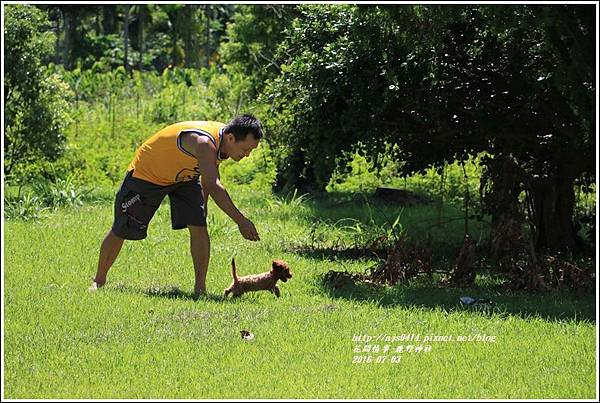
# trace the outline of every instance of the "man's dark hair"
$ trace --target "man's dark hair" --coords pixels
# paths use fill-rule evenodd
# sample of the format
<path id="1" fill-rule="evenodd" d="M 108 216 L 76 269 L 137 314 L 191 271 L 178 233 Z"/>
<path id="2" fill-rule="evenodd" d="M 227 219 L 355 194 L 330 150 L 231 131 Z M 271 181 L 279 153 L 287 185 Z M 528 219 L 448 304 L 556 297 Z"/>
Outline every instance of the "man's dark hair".
<path id="1" fill-rule="evenodd" d="M 262 138 L 263 134 L 260 121 L 257 118 L 250 114 L 246 114 L 236 117 L 224 127 L 224 133 L 230 133 L 234 135 L 236 142 L 245 140 L 245 139 L 248 134 L 252 134 L 255 139 L 259 140 Z"/>

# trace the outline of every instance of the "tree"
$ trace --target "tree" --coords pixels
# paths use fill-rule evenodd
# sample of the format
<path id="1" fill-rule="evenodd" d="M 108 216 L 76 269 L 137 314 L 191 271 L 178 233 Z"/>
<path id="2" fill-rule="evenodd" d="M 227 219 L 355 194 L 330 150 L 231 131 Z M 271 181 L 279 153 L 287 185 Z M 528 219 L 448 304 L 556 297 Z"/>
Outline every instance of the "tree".
<path id="1" fill-rule="evenodd" d="M 138 70 L 143 70 L 143 59 L 145 48 L 145 37 L 144 39 L 145 31 L 145 27 L 148 14 L 149 10 L 147 5 L 143 4 L 137 5 L 138 11 L 138 31 L 137 29 L 138 41 L 139 57 L 138 66 Z"/>
<path id="2" fill-rule="evenodd" d="M 594 27 L 583 6 L 486 6 L 464 8 L 447 19 L 439 9 L 430 14 L 431 22 L 439 28 L 434 55 L 439 62 L 432 59 L 429 64 L 436 67 L 436 81 L 430 90 L 444 100 L 433 105 L 447 117 L 442 123 L 444 132 L 473 133 L 453 140 L 468 150 L 490 152 L 495 158 L 487 160 L 488 172 L 500 168 L 503 174 L 514 172 L 514 181 L 497 181 L 488 187 L 488 202 L 507 192 L 499 185 L 520 186 L 527 195 L 528 216 L 531 221 L 535 245 L 539 249 L 546 248 L 575 250 L 580 243 L 573 223 L 574 195 L 574 181 L 594 176 L 593 151 L 595 146 L 592 73 L 591 69 L 594 45 Z M 502 218 L 506 210 L 493 202 L 488 206 L 495 227 L 504 225 Z M 512 205 L 519 204 L 519 193 L 513 193 Z M 451 114 L 457 118 L 453 126 L 448 118 Z M 509 162 L 515 167 L 506 169 Z"/>
<path id="3" fill-rule="evenodd" d="M 4 148 L 5 156 L 4 173 L 10 175 L 26 164 L 40 160 L 54 160 L 61 155 L 65 143 L 64 130 L 69 121 L 67 100 L 70 92 L 67 85 L 56 75 L 49 75 L 41 62 L 41 58 L 52 54 L 54 41 L 48 30 L 49 24 L 46 13 L 36 8 L 26 5 L 5 5 L 4 31 L 5 85 L 4 89 L 5 105 L 5 120 L 4 124 L 5 140 Z"/>
<path id="4" fill-rule="evenodd" d="M 515 182 L 529 197 L 530 215 L 538 248 L 574 247 L 577 243 L 573 222 L 573 181 L 595 175 L 592 158 L 595 141 L 592 74 L 594 41 L 593 22 L 580 6 L 308 6 L 300 6 L 300 15 L 286 32 L 286 37 L 279 48 L 278 61 L 284 67 L 267 92 L 276 113 L 271 117 L 274 139 L 284 150 L 278 160 L 278 185 L 323 189 L 336 165 L 336 157 L 362 140 L 373 160 L 383 152 L 385 141 L 397 145 L 397 158 L 403 174 L 407 175 L 485 151 L 504 162 L 511 161 L 515 166 Z M 501 194 L 505 191 L 491 183 L 488 192 Z M 518 193 L 513 195 L 514 203 L 520 202 Z M 489 169 L 499 165 L 488 160 Z M 502 210 L 491 207 L 490 211 L 500 214 Z"/>
<path id="5" fill-rule="evenodd" d="M 129 19 L 131 7 L 130 5 L 125 5 L 124 26 L 123 36 L 124 40 L 124 66 L 127 71 L 129 71 L 128 53 L 129 51 Z"/>
<path id="6" fill-rule="evenodd" d="M 222 61 L 226 69 L 233 70 L 239 70 L 252 80 L 252 93 L 248 95 L 253 98 L 262 90 L 267 80 L 278 76 L 281 72 L 280 66 L 275 56 L 276 50 L 285 37 L 285 30 L 299 14 L 295 5 L 239 5 L 231 21 L 227 26 L 227 40 L 221 44 L 219 51 L 222 57 Z"/>
<path id="7" fill-rule="evenodd" d="M 374 151 L 383 151 L 384 136 L 380 135 L 377 126 L 381 124 L 375 112 L 382 107 L 384 89 L 391 84 L 385 74 L 387 62 L 381 58 L 387 46 L 403 47 L 403 41 L 385 37 L 387 31 L 383 31 L 386 22 L 379 18 L 384 16 L 380 9 L 372 7 L 361 8 L 350 5 L 307 6 L 298 7 L 299 15 L 285 31 L 285 37 L 278 48 L 276 65 L 280 66 L 282 72 L 267 89 L 265 96 L 272 105 L 276 115 L 269 117 L 272 139 L 281 151 L 277 156 L 278 173 L 276 187 L 280 189 L 299 188 L 305 191 L 324 189 L 337 163 L 336 158 L 362 140 Z"/>
<path id="8" fill-rule="evenodd" d="M 59 10 L 62 17 L 64 34 L 62 54 L 62 63 L 66 69 L 70 69 L 74 68 L 76 60 L 83 54 L 88 47 L 85 31 L 84 23 L 96 10 L 95 6 L 62 4 L 49 6 Z"/>

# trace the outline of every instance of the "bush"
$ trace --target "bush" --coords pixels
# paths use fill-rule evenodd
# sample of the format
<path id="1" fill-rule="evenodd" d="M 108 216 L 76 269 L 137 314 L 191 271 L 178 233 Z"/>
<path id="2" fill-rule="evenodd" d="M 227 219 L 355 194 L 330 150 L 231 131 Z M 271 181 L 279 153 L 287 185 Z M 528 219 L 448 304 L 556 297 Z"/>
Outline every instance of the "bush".
<path id="1" fill-rule="evenodd" d="M 64 179 L 58 179 L 54 182 L 44 181 L 37 181 L 26 187 L 19 184 L 16 196 L 12 194 L 5 195 L 5 218 L 9 220 L 21 219 L 19 220 L 35 221 L 43 218 L 49 212 L 61 207 L 80 207 L 86 202 L 95 201 L 97 197 L 91 188 L 76 184 L 75 175 L 71 175 Z"/>
<path id="2" fill-rule="evenodd" d="M 179 68 L 166 69 L 162 74 L 134 71 L 130 77 L 122 68 L 107 72 L 76 69 L 67 72 L 58 66 L 52 66 L 54 72 L 62 74 L 76 95 L 72 108 L 73 123 L 67 131 L 68 147 L 59 162 L 61 167 L 71 166 L 73 174 L 85 182 L 111 189 L 123 179 L 128 165 L 141 143 L 164 126 L 183 120 L 218 120 L 226 123 L 236 114 L 248 110 L 247 81 L 240 75 L 227 76 L 215 67 L 196 70 Z M 259 162 L 261 174 L 243 174 L 245 182 L 272 182 L 266 173 L 271 167 L 264 165 L 264 155 Z M 248 172 L 255 170 L 247 166 Z M 54 172 L 65 171 L 54 168 Z M 52 175 L 51 180 L 55 181 L 56 177 Z"/>
<path id="3" fill-rule="evenodd" d="M 18 219 L 28 221 L 36 221 L 44 217 L 48 207 L 44 206 L 39 198 L 31 193 L 26 193 L 25 195 L 14 198 L 5 198 L 4 209 L 4 215 L 6 220 L 14 220 Z"/>
<path id="4" fill-rule="evenodd" d="M 275 167 L 270 150 L 267 144 L 263 143 L 247 158 L 238 163 L 234 163 L 230 161 L 225 161 L 220 167 L 221 178 L 224 183 L 233 183 L 237 185 L 247 185 L 255 189 L 270 191 L 275 179 Z"/>
<path id="5" fill-rule="evenodd" d="M 42 160 L 55 161 L 64 152 L 65 138 L 64 132 L 71 120 L 68 113 L 71 93 L 68 87 L 58 75 L 49 73 L 46 67 L 41 64 L 41 58 L 52 52 L 52 44 L 47 17 L 44 12 L 32 6 L 24 5 L 6 5 L 4 33 L 5 51 L 5 127 L 5 161 L 4 170 L 5 174 L 18 173 L 24 166 Z"/>
<path id="6" fill-rule="evenodd" d="M 72 207 L 82 206 L 85 201 L 90 201 L 94 199 L 92 196 L 92 189 L 76 185 L 74 182 L 74 176 L 72 175 L 64 179 L 57 179 L 55 183 L 43 182 L 38 182 L 33 185 L 33 193 L 41 200 L 42 204 L 50 208 L 56 208 L 65 206 Z"/>

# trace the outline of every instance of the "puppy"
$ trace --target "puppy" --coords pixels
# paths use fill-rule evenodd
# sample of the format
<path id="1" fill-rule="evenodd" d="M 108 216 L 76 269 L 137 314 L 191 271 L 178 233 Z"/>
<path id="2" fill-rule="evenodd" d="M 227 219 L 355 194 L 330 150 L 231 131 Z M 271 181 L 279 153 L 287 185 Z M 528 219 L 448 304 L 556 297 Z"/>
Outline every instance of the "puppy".
<path id="1" fill-rule="evenodd" d="M 280 295 L 280 291 L 276 284 L 278 280 L 285 282 L 292 277 L 292 274 L 287 263 L 282 260 L 273 260 L 272 264 L 272 268 L 269 272 L 253 275 L 244 276 L 238 278 L 236 271 L 235 260 L 232 258 L 232 273 L 233 281 L 229 288 L 224 290 L 224 297 L 227 297 L 231 293 L 233 297 L 239 296 L 246 292 L 264 290 L 269 290 L 275 294 L 278 298 Z"/>

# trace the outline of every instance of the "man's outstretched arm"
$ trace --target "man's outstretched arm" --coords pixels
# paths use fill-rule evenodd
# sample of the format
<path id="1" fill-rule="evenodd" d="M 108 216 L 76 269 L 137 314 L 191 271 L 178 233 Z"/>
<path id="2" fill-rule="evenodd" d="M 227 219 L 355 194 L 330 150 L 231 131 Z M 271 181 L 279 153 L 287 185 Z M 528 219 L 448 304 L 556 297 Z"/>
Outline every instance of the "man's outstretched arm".
<path id="1" fill-rule="evenodd" d="M 204 137 L 198 137 L 193 147 L 196 156 L 198 160 L 198 164 L 201 177 L 201 183 L 206 199 L 209 195 L 221 209 L 238 225 L 240 232 L 244 238 L 255 241 L 260 239 L 253 223 L 244 216 L 237 208 L 231 199 L 228 193 L 218 179 L 218 175 L 216 155 L 216 150 L 213 144 Z"/>

